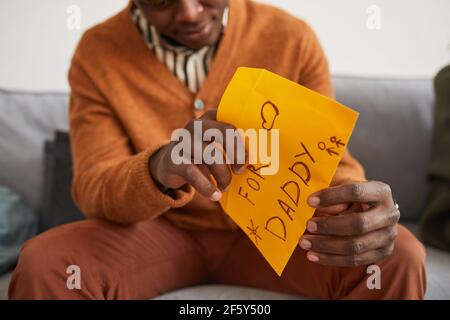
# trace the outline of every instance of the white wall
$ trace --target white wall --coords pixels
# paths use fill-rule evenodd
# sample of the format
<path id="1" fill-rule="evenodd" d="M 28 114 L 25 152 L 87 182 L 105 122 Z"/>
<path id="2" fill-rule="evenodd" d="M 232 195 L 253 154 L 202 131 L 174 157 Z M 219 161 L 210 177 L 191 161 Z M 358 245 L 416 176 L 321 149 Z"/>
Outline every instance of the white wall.
<path id="1" fill-rule="evenodd" d="M 450 0 L 260 0 L 277 5 L 306 20 L 315 28 L 322 42 L 330 61 L 333 73 L 401 77 L 432 77 L 439 68 L 450 62 Z M 72 52 L 83 30 L 113 14 L 126 5 L 127 0 L 16 0 L 12 1 L 0 0 L 0 88 L 40 91 L 41 90 L 68 90 L 66 76 Z M 369 30 L 366 25 L 368 17 L 366 11 L 369 5 L 378 5 L 382 10 L 382 19 L 381 30 Z M 66 25 L 67 16 L 66 9 L 73 3 L 81 8 L 81 30 L 69 30 Z"/>
<path id="2" fill-rule="evenodd" d="M 67 90 L 68 86 L 66 76 L 72 53 L 83 30 L 113 14 L 126 4 L 127 0 L 14 0 L 10 1 L 0 0 L 0 88 L 5 88 L 29 90 Z M 70 30 L 66 25 L 67 15 L 66 8 L 73 4 L 78 5 L 81 9 L 81 30 Z"/>
<path id="3" fill-rule="evenodd" d="M 309 22 L 317 32 L 327 53 L 333 73 L 354 74 L 399 77 L 431 77 L 444 65 L 450 63 L 450 0 L 274 0 L 262 0 L 265 2 L 274 3 Z M 366 25 L 369 17 L 367 10 L 370 5 L 377 5 L 381 10 L 382 21 L 380 30 L 369 30 Z"/>

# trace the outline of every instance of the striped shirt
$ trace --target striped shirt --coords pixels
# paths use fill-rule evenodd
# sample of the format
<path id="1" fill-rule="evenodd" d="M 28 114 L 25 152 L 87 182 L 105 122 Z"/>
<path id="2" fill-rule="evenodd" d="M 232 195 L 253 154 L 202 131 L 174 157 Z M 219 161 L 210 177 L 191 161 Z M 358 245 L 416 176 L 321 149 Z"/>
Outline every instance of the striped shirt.
<path id="1" fill-rule="evenodd" d="M 160 62 L 164 64 L 178 79 L 186 85 L 193 94 L 197 93 L 201 86 L 209 71 L 219 43 L 219 41 L 213 46 L 206 46 L 198 50 L 194 50 L 183 46 L 179 46 L 171 44 L 169 39 L 158 33 L 155 27 L 150 24 L 140 9 L 133 5 L 131 12 L 132 18 L 140 33 L 144 39 L 147 45 Z M 222 20 L 222 35 L 228 21 L 228 8 L 226 8 Z"/>

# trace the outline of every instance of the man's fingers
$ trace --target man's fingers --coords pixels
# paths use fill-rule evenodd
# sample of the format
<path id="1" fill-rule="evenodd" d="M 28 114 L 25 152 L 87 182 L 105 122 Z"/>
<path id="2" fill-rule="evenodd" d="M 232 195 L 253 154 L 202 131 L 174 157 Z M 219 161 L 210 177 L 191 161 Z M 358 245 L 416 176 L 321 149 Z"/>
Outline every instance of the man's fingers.
<path id="1" fill-rule="evenodd" d="M 208 168 L 215 180 L 219 189 L 222 191 L 226 191 L 231 182 L 232 178 L 232 175 L 228 165 L 224 164 L 212 164 L 208 166 Z"/>
<path id="2" fill-rule="evenodd" d="M 177 166 L 177 170 L 179 175 L 183 177 L 189 185 L 190 184 L 198 192 L 204 196 L 214 201 L 220 201 L 222 194 L 217 188 L 214 184 L 209 177 L 205 176 L 201 169 L 198 166 L 191 164 L 188 165 L 182 164 Z"/>
<path id="3" fill-rule="evenodd" d="M 185 177 L 187 169 L 192 170 L 188 165 L 196 166 L 203 175 L 205 177 L 210 181 L 215 181 L 218 188 L 222 191 L 226 190 L 231 182 L 232 176 L 228 164 L 225 163 L 225 157 L 223 154 L 223 150 L 219 144 L 214 143 L 208 144 L 202 141 L 201 148 L 202 148 L 200 153 L 192 149 L 190 153 L 184 152 L 183 157 L 186 161 L 183 162 L 184 166 L 181 166 L 176 169 L 179 175 Z M 203 154 L 205 150 L 208 155 Z M 213 180 L 210 179 L 212 175 Z M 195 185 L 192 186 L 197 189 Z M 214 182 L 212 182 L 213 186 Z"/>
<path id="4" fill-rule="evenodd" d="M 206 178 L 207 177 L 214 182 L 219 189 L 223 192 L 227 190 L 230 183 L 231 183 L 232 175 L 227 165 L 220 165 L 206 166 L 208 165 L 197 165 L 197 166 Z"/>
<path id="5" fill-rule="evenodd" d="M 211 173 L 209 169 L 206 165 L 197 165 L 197 166 L 203 174 L 206 177 L 210 177 L 211 175 Z"/>
<path id="6" fill-rule="evenodd" d="M 217 117 L 217 109 L 212 109 L 214 110 L 209 110 L 204 113 L 203 114 L 199 119 L 212 120 L 214 120 L 215 121 Z"/>
<path id="7" fill-rule="evenodd" d="M 217 185 L 221 191 L 226 191 L 232 179 L 232 175 L 228 165 L 226 163 L 225 158 L 222 147 L 218 144 L 214 142 L 208 145 L 207 143 L 203 142 L 203 150 L 207 150 L 207 147 L 212 153 L 211 157 L 208 155 L 198 162 L 196 163 L 203 163 L 198 165 L 205 174 L 205 170 L 209 171 L 207 177 L 212 175 Z"/>
<path id="8" fill-rule="evenodd" d="M 217 112 L 216 110 L 209 110 L 203 114 L 200 118 L 188 123 L 186 129 L 190 131 L 192 136 L 191 153 L 193 157 L 200 158 L 201 161 L 205 155 L 205 146 L 208 146 L 212 142 L 221 146 L 225 155 L 225 161 L 235 173 L 240 173 L 243 171 L 246 161 L 246 152 L 244 140 L 238 130 L 234 126 L 216 120 Z M 196 126 L 201 122 L 202 133 L 196 133 Z M 194 143 L 199 139 L 201 139 L 201 143 Z M 202 148 L 202 150 L 197 150 L 194 148 Z M 206 151 L 210 151 L 212 149 L 207 149 Z M 206 156 L 210 155 L 206 152 Z"/>
<path id="9" fill-rule="evenodd" d="M 395 239 L 397 235 L 397 226 L 394 226 L 386 228 L 380 229 L 361 236 L 351 237 L 340 237 L 305 234 L 301 239 L 299 244 L 301 248 L 319 253 L 351 256 L 360 254 L 390 245 Z"/>
<path id="10" fill-rule="evenodd" d="M 318 208 L 331 206 L 337 204 L 357 202 L 362 203 L 379 203 L 385 201 L 392 200 L 392 196 L 390 186 L 381 182 L 373 181 L 369 182 L 357 182 L 329 188 L 322 190 L 311 195 L 308 199 L 308 204 L 313 207 Z"/>
<path id="11" fill-rule="evenodd" d="M 336 266 L 343 267 L 356 267 L 362 265 L 366 265 L 374 263 L 387 257 L 393 252 L 394 248 L 394 242 L 388 246 L 369 251 L 358 255 L 345 256 L 343 255 L 326 254 L 313 251 L 309 251 L 307 254 L 307 257 L 310 261 L 324 265 Z"/>
<path id="12" fill-rule="evenodd" d="M 347 212 L 349 208 L 349 204 L 336 204 L 338 205 L 333 205 L 329 207 L 319 208 L 315 211 L 314 215 L 317 216 L 323 216 L 341 214 L 342 212 L 342 214 Z"/>
<path id="13" fill-rule="evenodd" d="M 242 168 L 244 168 L 246 157 L 246 152 L 244 142 L 240 134 L 232 125 L 212 120 L 204 120 L 203 123 L 204 133 L 204 137 L 208 142 L 214 139 L 215 143 L 221 146 L 226 156 L 225 159 L 235 173 L 240 173 Z M 215 139 L 220 136 L 219 140 Z"/>
<path id="14" fill-rule="evenodd" d="M 376 207 L 367 211 L 361 212 L 357 212 L 341 215 L 334 216 L 312 217 L 307 223 L 307 230 L 313 234 L 330 235 L 345 236 L 360 235 L 386 227 L 392 226 L 396 224 L 401 216 L 399 210 L 394 207 L 391 211 L 387 212 L 385 208 L 380 207 Z"/>

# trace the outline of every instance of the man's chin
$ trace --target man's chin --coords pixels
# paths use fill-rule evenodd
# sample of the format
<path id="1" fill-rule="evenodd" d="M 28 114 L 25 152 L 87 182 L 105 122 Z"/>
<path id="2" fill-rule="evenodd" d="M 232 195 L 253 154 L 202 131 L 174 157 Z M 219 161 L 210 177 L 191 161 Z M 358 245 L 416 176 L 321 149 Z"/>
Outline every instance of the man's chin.
<path id="1" fill-rule="evenodd" d="M 214 34 L 210 33 L 206 36 L 201 37 L 199 36 L 187 36 L 179 38 L 177 41 L 181 43 L 185 46 L 194 50 L 198 50 L 206 46 L 210 46 L 214 45 L 218 41 L 220 34 L 220 32 L 214 32 Z"/>
<path id="2" fill-rule="evenodd" d="M 194 50 L 198 50 L 206 46 L 210 46 L 210 45 L 214 44 L 214 41 L 211 41 L 209 37 L 208 38 L 198 39 L 188 39 L 190 38 L 180 39 L 179 41 L 180 43 L 189 48 Z"/>
<path id="3" fill-rule="evenodd" d="M 184 42 L 179 41 L 179 45 L 180 44 L 185 47 L 195 51 L 202 49 L 203 47 L 211 45 L 210 43 L 206 41 L 198 42 L 190 42 L 182 41 Z"/>

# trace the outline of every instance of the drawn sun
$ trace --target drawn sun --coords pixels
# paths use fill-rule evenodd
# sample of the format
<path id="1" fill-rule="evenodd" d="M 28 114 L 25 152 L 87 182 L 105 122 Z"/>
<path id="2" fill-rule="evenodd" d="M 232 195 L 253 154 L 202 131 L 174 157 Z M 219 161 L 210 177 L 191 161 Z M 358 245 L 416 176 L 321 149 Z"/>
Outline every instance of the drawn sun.
<path id="1" fill-rule="evenodd" d="M 249 234 L 250 236 L 254 236 L 254 239 L 257 246 L 258 244 L 258 239 L 261 240 L 263 240 L 262 239 L 258 233 L 257 234 L 259 226 L 257 226 L 255 227 L 252 219 L 250 219 L 251 225 L 251 227 L 247 226 L 247 228 L 250 232 Z"/>

